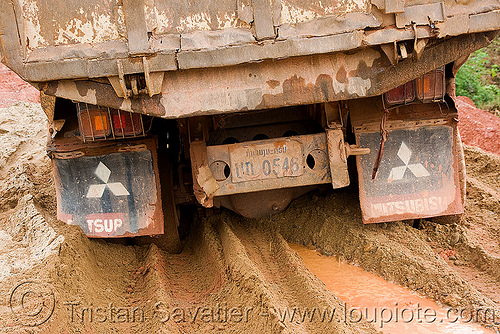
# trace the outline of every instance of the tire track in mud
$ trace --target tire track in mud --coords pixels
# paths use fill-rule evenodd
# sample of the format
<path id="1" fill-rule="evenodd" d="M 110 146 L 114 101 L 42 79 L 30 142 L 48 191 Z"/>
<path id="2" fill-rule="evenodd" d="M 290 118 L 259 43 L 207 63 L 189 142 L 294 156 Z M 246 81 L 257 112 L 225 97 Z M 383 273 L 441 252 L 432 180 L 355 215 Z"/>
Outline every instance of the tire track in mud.
<path id="1" fill-rule="evenodd" d="M 404 222 L 365 225 L 361 223 L 360 209 L 357 203 L 357 190 L 352 187 L 343 191 L 334 192 L 325 198 L 312 194 L 296 200 L 288 210 L 268 220 L 259 223 L 275 226 L 289 242 L 299 243 L 320 249 L 323 254 L 336 255 L 343 260 L 360 266 L 366 270 L 374 272 L 387 280 L 405 286 L 422 295 L 435 300 L 447 306 L 473 310 L 486 309 L 495 310 L 497 328 L 499 324 L 500 306 L 499 272 L 500 264 L 498 256 L 500 249 L 500 203 L 497 195 L 500 191 L 500 157 L 466 146 L 465 151 L 469 179 L 465 212 L 460 225 L 441 225 L 430 220 L 422 220 L 416 227 Z M 449 251 L 456 256 L 450 260 L 445 253 Z M 485 322 L 492 324 L 491 319 Z"/>
<path id="2" fill-rule="evenodd" d="M 465 279 L 482 293 L 493 300 L 496 304 L 500 305 L 500 177 L 500 157 L 493 154 L 488 154 L 478 148 L 465 146 L 465 153 L 467 164 L 467 196 L 465 213 L 459 226 L 430 226 L 424 230 L 433 240 L 431 246 L 439 253 L 443 248 L 453 249 L 457 252 L 453 259 L 446 259 L 448 264 Z M 459 237 L 457 242 L 450 242 L 450 236 L 454 232 Z"/>
<path id="3" fill-rule="evenodd" d="M 166 254 L 154 246 L 149 247 L 140 261 L 143 274 L 137 276 L 134 294 L 135 302 L 151 299 L 156 306 L 156 321 L 152 327 L 155 331 L 167 333 L 204 332 L 301 333 L 376 333 L 375 328 L 367 324 L 344 324 L 341 318 L 343 304 L 308 270 L 300 258 L 279 234 L 266 229 L 239 225 L 224 214 L 199 223 L 182 254 Z M 337 314 L 320 314 L 320 310 L 336 310 Z M 315 308 L 319 311 L 312 315 L 304 312 Z"/>
<path id="4" fill-rule="evenodd" d="M 50 178 L 50 165 L 47 159 L 37 159 L 37 155 L 44 156 L 43 145 L 21 145 L 17 151 L 7 151 L 6 159 L 15 159 L 21 168 L 6 166 L 0 170 L 4 176 L 0 192 L 3 198 L 0 223 L 7 245 L 0 245 L 0 250 L 5 257 L 6 275 L 1 279 L 0 320 L 0 332 L 11 333 L 25 332 L 36 333 L 192 333 L 196 332 L 263 333 L 368 333 L 376 331 L 366 324 L 343 324 L 337 317 L 325 322 L 282 319 L 285 308 L 337 308 L 342 304 L 305 267 L 301 260 L 288 246 L 280 235 L 264 227 L 240 225 L 241 218 L 230 214 L 224 214 L 199 222 L 195 225 L 181 254 L 166 254 L 155 246 L 135 246 L 87 238 L 78 226 L 69 226 L 56 220 L 54 206 L 54 187 Z M 29 327 L 13 315 L 8 304 L 9 294 L 16 285 L 26 280 L 34 280 L 49 285 L 55 295 L 55 307 L 50 319 L 41 326 Z M 35 140 L 44 124 L 40 121 L 36 131 L 17 132 L 16 128 L 9 127 L 1 134 L 14 143 Z M 25 106 L 15 106 L 4 111 L 1 119 L 16 119 L 21 124 Z M 43 112 L 35 105 L 31 112 L 42 120 Z M 54 233 L 61 239 L 57 245 L 51 242 Z M 21 226 L 22 236 L 11 227 L 17 225 Z M 23 235 L 35 235 L 28 240 L 23 240 Z M 39 229 L 41 221 L 47 229 Z M 174 314 L 176 308 L 184 313 Z M 39 166 L 25 165 L 31 162 Z M 47 254 L 41 258 L 38 253 Z M 29 266 L 21 266 L 25 261 Z"/>

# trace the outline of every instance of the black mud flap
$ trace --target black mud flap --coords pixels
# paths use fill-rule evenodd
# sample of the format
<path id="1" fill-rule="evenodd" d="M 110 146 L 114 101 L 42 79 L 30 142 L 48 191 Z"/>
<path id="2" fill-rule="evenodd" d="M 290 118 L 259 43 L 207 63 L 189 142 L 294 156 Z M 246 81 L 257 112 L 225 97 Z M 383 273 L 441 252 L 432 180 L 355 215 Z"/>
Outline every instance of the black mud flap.
<path id="1" fill-rule="evenodd" d="M 463 209 L 459 184 L 458 165 L 454 135 L 456 124 L 421 126 L 409 129 L 398 129 L 390 131 L 385 145 L 381 162 L 375 179 L 372 179 L 372 172 L 380 145 L 381 137 L 379 132 L 356 131 L 357 144 L 361 147 L 369 147 L 371 151 L 370 155 L 357 156 L 357 166 L 359 178 L 360 201 L 364 223 L 374 223 L 457 214 L 463 213 Z"/>
<path id="2" fill-rule="evenodd" d="M 163 234 L 163 217 L 155 150 L 153 145 L 139 145 L 135 150 L 129 151 L 121 149 L 117 152 L 98 155 L 88 155 L 67 159 L 53 159 L 53 165 L 56 184 L 58 219 L 71 224 L 79 225 L 88 237 L 119 237 Z"/>

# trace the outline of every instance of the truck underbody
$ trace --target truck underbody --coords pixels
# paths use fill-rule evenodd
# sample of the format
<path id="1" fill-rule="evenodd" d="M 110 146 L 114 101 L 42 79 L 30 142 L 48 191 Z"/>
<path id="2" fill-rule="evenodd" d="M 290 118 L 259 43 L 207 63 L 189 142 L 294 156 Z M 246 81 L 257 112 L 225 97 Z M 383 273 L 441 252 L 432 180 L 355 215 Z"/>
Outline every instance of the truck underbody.
<path id="1" fill-rule="evenodd" d="M 155 235 L 177 239 L 180 206 L 197 204 L 207 208 L 226 207 L 246 217 L 259 218 L 282 212 L 293 199 L 321 185 L 340 188 L 350 185 L 349 165 L 355 167 L 349 156 L 357 156 L 357 174 L 364 223 L 369 223 L 462 214 L 462 196 L 460 178 L 463 173 L 460 140 L 457 131 L 457 113 L 452 99 L 445 92 L 445 67 L 432 72 L 390 93 L 375 97 L 344 101 L 295 106 L 227 115 L 211 115 L 169 120 L 145 116 L 134 119 L 135 114 L 110 108 L 55 99 L 54 113 L 64 124 L 51 140 L 48 151 L 53 160 L 58 196 L 59 219 L 78 225 L 91 237 L 117 237 Z M 434 88 L 421 95 L 418 83 Z M 163 247 L 172 248 L 170 240 L 159 241 Z"/>

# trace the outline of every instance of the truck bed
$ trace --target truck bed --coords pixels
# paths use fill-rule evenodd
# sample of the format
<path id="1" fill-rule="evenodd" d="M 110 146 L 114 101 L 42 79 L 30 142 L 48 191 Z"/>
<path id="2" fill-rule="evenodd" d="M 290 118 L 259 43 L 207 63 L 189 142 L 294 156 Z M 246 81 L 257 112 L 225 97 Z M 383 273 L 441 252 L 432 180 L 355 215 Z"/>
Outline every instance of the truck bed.
<path id="1" fill-rule="evenodd" d="M 0 51 L 3 62 L 23 78 L 49 95 L 168 118 L 251 110 L 373 96 L 393 88 L 429 71 L 459 58 L 487 44 L 489 37 L 486 32 L 500 29 L 500 0 L 469 1 L 458 4 L 454 1 L 351 0 L 339 2 L 335 0 L 247 0 L 188 2 L 157 0 L 122 1 L 104 0 L 62 1 L 17 0 L 0 2 Z M 127 79 L 136 74 L 145 82 L 143 89 L 134 93 Z M 419 59 L 420 65 L 416 66 L 412 54 Z M 400 44 L 406 44 L 406 49 L 402 50 Z"/>

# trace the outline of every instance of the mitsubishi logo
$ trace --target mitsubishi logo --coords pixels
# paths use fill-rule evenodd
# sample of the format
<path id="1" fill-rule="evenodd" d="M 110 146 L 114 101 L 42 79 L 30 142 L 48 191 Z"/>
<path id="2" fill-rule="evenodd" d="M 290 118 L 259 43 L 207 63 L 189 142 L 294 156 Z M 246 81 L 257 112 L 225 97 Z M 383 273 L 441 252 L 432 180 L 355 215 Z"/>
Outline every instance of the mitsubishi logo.
<path id="1" fill-rule="evenodd" d="M 399 158 L 404 162 L 404 166 L 394 167 L 391 171 L 388 178 L 389 181 L 398 180 L 402 180 L 407 169 L 409 169 L 417 178 L 421 177 L 425 177 L 430 175 L 426 168 L 420 163 L 414 164 L 409 164 L 412 153 L 409 149 L 403 141 L 397 154 Z"/>
<path id="2" fill-rule="evenodd" d="M 101 161 L 95 171 L 95 175 L 103 182 L 103 184 L 91 185 L 86 196 L 88 198 L 101 198 L 103 194 L 105 189 L 107 188 L 116 196 L 125 196 L 130 195 L 129 193 L 122 183 L 117 182 L 113 183 L 108 183 L 109 178 L 111 174 L 110 169 L 105 166 Z"/>

